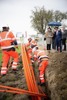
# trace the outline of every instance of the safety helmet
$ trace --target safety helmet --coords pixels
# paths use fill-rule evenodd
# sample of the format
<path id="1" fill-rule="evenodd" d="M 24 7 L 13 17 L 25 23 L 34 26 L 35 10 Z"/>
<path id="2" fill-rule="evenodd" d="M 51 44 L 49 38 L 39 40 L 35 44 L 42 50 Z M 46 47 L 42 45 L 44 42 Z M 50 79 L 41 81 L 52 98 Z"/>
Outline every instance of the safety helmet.
<path id="1" fill-rule="evenodd" d="M 9 27 L 7 26 L 3 26 L 2 29 L 4 31 L 8 31 L 9 29 Z"/>
<path id="2" fill-rule="evenodd" d="M 28 37 L 28 41 L 31 42 L 32 38 L 30 37 Z"/>
<path id="3" fill-rule="evenodd" d="M 3 25 L 2 29 L 6 29 L 8 27 L 4 26 Z"/>

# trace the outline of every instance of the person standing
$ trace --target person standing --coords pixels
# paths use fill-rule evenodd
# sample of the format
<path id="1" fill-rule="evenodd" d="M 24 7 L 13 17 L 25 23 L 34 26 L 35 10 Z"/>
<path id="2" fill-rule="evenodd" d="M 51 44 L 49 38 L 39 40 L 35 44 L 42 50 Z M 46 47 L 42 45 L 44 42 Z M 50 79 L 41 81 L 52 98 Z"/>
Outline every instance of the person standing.
<path id="1" fill-rule="evenodd" d="M 47 50 L 51 50 L 52 39 L 53 35 L 51 28 L 50 27 L 46 30 L 48 31 L 45 33 L 46 42 L 47 46 Z"/>
<path id="2" fill-rule="evenodd" d="M 13 33 L 9 31 L 9 27 L 4 26 L 4 27 L 1 28 L 3 29 L 2 32 L 0 34 L 0 47 L 2 50 L 2 55 L 3 53 L 2 59 L 3 61 L 1 71 L 1 75 L 6 75 L 8 70 L 7 66 L 11 56 L 12 58 L 13 56 L 14 60 L 12 64 L 12 69 L 15 70 L 17 69 L 18 58 L 18 54 L 15 50 L 15 45 L 17 48 L 17 42 L 15 37 Z"/>
<path id="3" fill-rule="evenodd" d="M 58 27 L 55 27 L 55 32 L 56 38 L 55 38 L 57 50 L 58 51 L 62 52 L 62 34 L 61 29 L 58 29 Z"/>
<path id="4" fill-rule="evenodd" d="M 55 50 L 56 50 L 56 40 L 55 42 L 56 37 L 55 30 L 53 30 L 53 34 L 52 41 L 52 49 Z"/>
<path id="5" fill-rule="evenodd" d="M 63 50 L 66 51 L 66 43 L 67 33 L 67 29 L 66 31 L 64 27 L 63 26 L 62 33 L 62 45 L 63 47 L 64 45 Z"/>

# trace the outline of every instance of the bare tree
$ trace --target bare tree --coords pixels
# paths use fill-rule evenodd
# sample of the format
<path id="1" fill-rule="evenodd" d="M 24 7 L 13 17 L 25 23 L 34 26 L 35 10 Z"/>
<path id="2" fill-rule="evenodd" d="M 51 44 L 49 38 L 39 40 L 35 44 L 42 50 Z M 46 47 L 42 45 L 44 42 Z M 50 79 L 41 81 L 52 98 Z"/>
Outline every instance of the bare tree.
<path id="1" fill-rule="evenodd" d="M 52 21 L 53 13 L 53 11 L 48 10 L 50 11 L 45 10 L 45 8 L 44 7 L 40 8 L 36 8 L 36 6 L 34 11 L 32 11 L 32 13 L 31 20 L 33 28 L 39 32 L 43 34 L 45 33 L 45 30 L 47 25 L 49 21 Z"/>

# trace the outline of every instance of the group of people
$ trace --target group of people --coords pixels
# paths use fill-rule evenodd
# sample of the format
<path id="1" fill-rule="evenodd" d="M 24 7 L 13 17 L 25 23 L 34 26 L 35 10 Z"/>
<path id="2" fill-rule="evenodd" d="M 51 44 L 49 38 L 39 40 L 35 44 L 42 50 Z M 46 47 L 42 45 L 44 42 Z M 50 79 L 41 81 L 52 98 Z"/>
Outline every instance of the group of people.
<path id="1" fill-rule="evenodd" d="M 52 30 L 49 26 L 46 33 L 45 34 L 46 42 L 47 46 L 47 50 L 51 50 L 51 45 L 52 47 L 52 49 L 62 52 L 62 46 L 64 45 L 64 49 L 63 50 L 67 51 L 66 50 L 66 39 L 67 35 L 65 35 L 66 33 L 65 34 L 65 29 L 61 30 L 62 29 L 58 29 L 60 28 L 56 26 L 54 29 L 54 31 L 52 31 Z"/>
<path id="2" fill-rule="evenodd" d="M 39 76 L 40 81 L 39 82 L 40 85 L 44 85 L 46 80 L 45 81 L 44 75 L 46 68 L 48 65 L 48 57 L 45 51 L 40 49 L 39 48 L 36 41 L 34 40 L 31 39 L 33 38 L 28 38 L 28 42 L 29 43 L 25 44 L 27 52 L 32 63 L 33 62 L 35 63 L 37 60 L 38 64 Z M 33 60 L 33 61 L 32 61 L 32 60 Z"/>
<path id="3" fill-rule="evenodd" d="M 7 74 L 8 71 L 8 67 L 7 66 L 9 62 L 11 56 L 13 59 L 14 59 L 11 67 L 13 68 L 11 69 L 16 71 L 17 69 L 18 60 L 19 56 L 17 51 L 15 49 L 17 46 L 17 41 L 14 35 L 10 30 L 9 32 L 9 27 L 4 27 L 3 26 L 2 31 L 0 34 L 0 47 L 2 51 L 3 56 L 2 57 L 3 62 L 2 65 L 1 70 L 1 74 L 2 76 Z M 25 44 L 25 47 L 30 59 L 30 61 L 33 57 L 33 62 L 37 61 L 38 63 L 39 76 L 40 82 L 41 85 L 45 83 L 44 75 L 46 68 L 48 65 L 48 57 L 45 51 L 44 50 L 40 50 L 35 40 L 32 40 L 32 38 L 28 38 L 28 43 Z"/>

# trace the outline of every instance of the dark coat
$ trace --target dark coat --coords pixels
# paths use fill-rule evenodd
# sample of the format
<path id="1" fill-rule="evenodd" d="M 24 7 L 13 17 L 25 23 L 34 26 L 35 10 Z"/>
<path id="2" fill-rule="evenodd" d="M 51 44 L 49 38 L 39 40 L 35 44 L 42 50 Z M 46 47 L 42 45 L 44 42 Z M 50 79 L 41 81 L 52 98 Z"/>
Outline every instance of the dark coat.
<path id="1" fill-rule="evenodd" d="M 64 30 L 64 32 L 62 32 L 62 39 L 63 39 L 67 38 L 67 30 Z"/>
<path id="2" fill-rule="evenodd" d="M 62 39 L 62 33 L 60 29 L 58 32 L 58 33 L 57 35 L 55 31 L 55 33 L 56 37 L 55 35 L 56 42 L 60 42 Z"/>

